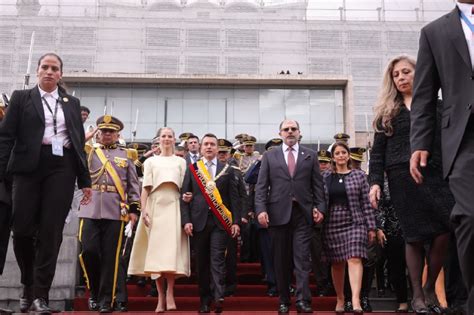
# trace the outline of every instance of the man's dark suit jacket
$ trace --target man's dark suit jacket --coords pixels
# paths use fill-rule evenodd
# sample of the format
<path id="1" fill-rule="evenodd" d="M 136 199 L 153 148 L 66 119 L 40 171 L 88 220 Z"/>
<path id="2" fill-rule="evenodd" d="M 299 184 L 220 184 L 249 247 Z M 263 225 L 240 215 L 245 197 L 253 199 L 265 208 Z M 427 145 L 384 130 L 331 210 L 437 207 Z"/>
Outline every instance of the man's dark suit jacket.
<path id="1" fill-rule="evenodd" d="M 194 232 L 201 232 L 205 227 L 210 209 L 189 167 L 187 168 L 182 187 L 181 189 L 182 193 L 192 192 L 193 198 L 190 203 L 186 203 L 181 200 L 181 222 L 183 226 L 188 223 L 192 223 Z M 226 171 L 226 173 L 217 179 L 216 184 L 224 204 L 228 210 L 232 212 L 232 220 L 233 224 L 239 224 L 240 220 L 241 212 L 239 201 L 238 179 L 234 169 L 229 166 Z M 220 173 L 225 166 L 226 165 L 218 161 L 217 160 L 216 176 Z M 223 229 L 222 225 L 213 215 L 214 221 L 219 228 Z"/>
<path id="2" fill-rule="evenodd" d="M 441 126 L 442 130 L 442 149 L 443 171 L 445 178 L 450 173 L 471 113 L 474 109 L 474 74 L 467 44 L 460 19 L 460 12 L 457 6 L 454 10 L 429 24 L 421 30 L 420 41 L 414 83 L 414 91 L 411 109 L 411 146 L 412 152 L 416 150 L 430 150 L 435 137 L 438 90 L 442 88 L 443 105 Z"/>
<path id="3" fill-rule="evenodd" d="M 23 174 L 31 172 L 39 168 L 40 154 L 45 127 L 45 121 L 43 105 L 38 87 L 36 85 L 34 88 L 26 90 L 18 90 L 13 92 L 6 116 L 0 125 L 0 180 L 3 180 L 7 173 L 16 174 Z M 59 97 L 64 113 L 65 120 L 71 143 L 71 148 L 75 154 L 77 162 L 77 176 L 79 188 L 90 187 L 91 181 L 87 165 L 84 148 L 85 140 L 84 131 L 81 118 L 80 103 L 78 99 L 59 90 Z"/>
<path id="4" fill-rule="evenodd" d="M 256 187 L 255 205 L 255 209 L 257 216 L 264 211 L 268 212 L 270 226 L 275 226 L 287 224 L 291 217 L 292 203 L 293 197 L 297 201 L 299 205 L 304 211 L 305 217 L 309 224 L 313 223 L 312 209 L 317 208 L 321 213 L 326 213 L 326 204 L 324 194 L 324 186 L 323 179 L 320 173 L 319 163 L 316 152 L 300 145 L 294 177 L 290 176 L 281 145 L 272 150 L 265 152 L 261 161 L 261 166 Z"/>
<path id="5" fill-rule="evenodd" d="M 184 157 L 186 161 L 187 165 L 193 164 L 194 163 L 191 157 L 191 153 L 189 152 L 187 153 L 186 153 L 185 157 Z M 198 159 L 201 157 L 199 156 L 201 155 L 197 154 L 198 155 Z"/>

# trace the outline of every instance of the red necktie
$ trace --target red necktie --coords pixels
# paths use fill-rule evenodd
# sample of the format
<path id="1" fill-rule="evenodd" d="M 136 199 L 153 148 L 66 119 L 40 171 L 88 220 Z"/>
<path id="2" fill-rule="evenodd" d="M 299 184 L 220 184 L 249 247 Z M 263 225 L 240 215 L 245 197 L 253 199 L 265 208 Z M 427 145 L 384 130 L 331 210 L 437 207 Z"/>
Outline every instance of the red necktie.
<path id="1" fill-rule="evenodd" d="M 293 149 L 292 147 L 288 147 L 287 152 L 288 150 L 288 169 L 291 177 L 293 177 L 295 170 L 296 163 L 295 162 L 295 158 L 293 153 Z"/>

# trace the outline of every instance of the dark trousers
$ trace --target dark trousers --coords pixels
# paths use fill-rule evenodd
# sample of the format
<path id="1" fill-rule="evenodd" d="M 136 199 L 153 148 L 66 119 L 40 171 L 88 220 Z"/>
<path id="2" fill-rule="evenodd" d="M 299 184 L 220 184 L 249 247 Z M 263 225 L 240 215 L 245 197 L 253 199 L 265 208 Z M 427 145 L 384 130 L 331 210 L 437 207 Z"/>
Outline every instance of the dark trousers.
<path id="1" fill-rule="evenodd" d="M 0 274 L 2 274 L 4 267 L 7 253 L 10 236 L 10 229 L 11 209 L 11 205 L 5 204 L 7 203 L 0 202 Z"/>
<path id="2" fill-rule="evenodd" d="M 242 239 L 241 256 L 241 262 L 257 262 L 259 257 L 258 252 L 257 229 L 257 224 L 254 219 L 250 219 L 248 224 L 242 225 L 242 231 L 241 235 Z"/>
<path id="3" fill-rule="evenodd" d="M 292 271 L 292 261 L 294 264 L 294 271 L 296 282 L 296 300 L 311 303 L 311 294 L 309 286 L 309 274 L 311 270 L 310 253 L 310 246 L 312 234 L 312 226 L 306 220 L 304 216 L 303 211 L 296 202 L 293 202 L 291 218 L 289 223 L 281 226 L 271 226 L 269 230 L 272 241 L 272 249 L 274 266 L 279 294 L 280 303 L 289 304 L 290 300 L 289 284 L 291 279 Z"/>
<path id="4" fill-rule="evenodd" d="M 26 287 L 31 287 L 35 298 L 44 298 L 48 301 L 48 294 L 54 277 L 65 221 L 73 198 L 76 176 L 76 160 L 74 154 L 69 149 L 64 149 L 64 157 L 53 156 L 51 146 L 42 146 L 39 165 L 38 169 L 30 173 L 14 175 L 12 191 L 13 214 L 12 219 L 13 243 L 14 250 L 21 274 L 21 283 Z"/>
<path id="5" fill-rule="evenodd" d="M 228 236 L 225 262 L 226 274 L 225 283 L 226 287 L 225 291 L 229 294 L 234 294 L 237 286 L 237 244 L 238 240 Z"/>
<path id="6" fill-rule="evenodd" d="M 196 254 L 196 259 L 198 279 L 199 289 L 201 304 L 205 304 L 209 305 L 212 300 L 217 300 L 224 297 L 225 285 L 225 252 L 228 240 L 228 236 L 225 231 L 219 228 L 215 223 L 211 213 L 208 217 L 204 230 L 198 232 L 194 232 L 194 243 Z"/>
<path id="7" fill-rule="evenodd" d="M 322 246 L 322 230 L 319 226 L 312 229 L 311 250 L 311 254 L 312 270 L 314 274 L 317 286 L 317 288 L 319 291 L 329 287 L 331 282 L 330 277 L 330 265 L 327 263 L 322 261 L 321 259 L 323 247 Z"/>
<path id="8" fill-rule="evenodd" d="M 257 231 L 260 248 L 262 269 L 263 269 L 268 287 L 270 289 L 276 289 L 276 280 L 274 268 L 273 258 L 271 250 L 272 246 L 272 241 L 268 229 L 260 228 Z M 288 282 L 288 287 L 290 284 Z"/>
<path id="9" fill-rule="evenodd" d="M 387 241 L 385 249 L 387 260 L 389 276 L 390 283 L 393 285 L 397 299 L 397 303 L 407 303 L 407 279 L 406 272 L 405 249 L 405 244 L 404 240 L 402 236 L 397 236 L 387 235 Z"/>
<path id="10" fill-rule="evenodd" d="M 454 225 L 457 243 L 458 256 L 464 282 L 468 293 L 467 306 L 467 313 L 470 315 L 474 314 L 474 217 L 474 196 L 472 186 L 472 180 L 474 177 L 474 115 L 471 115 L 464 135 L 449 177 L 449 182 L 450 188 L 454 196 L 456 203 L 452 212 L 451 219 Z"/>
<path id="11" fill-rule="evenodd" d="M 460 268 L 457 249 L 456 240 L 454 233 L 451 233 L 450 241 L 449 242 L 448 253 L 444 268 L 445 272 L 445 278 L 446 296 L 449 307 L 454 309 L 458 309 L 464 307 L 467 299 L 467 294 L 466 289 L 464 285 Z"/>
<path id="12" fill-rule="evenodd" d="M 83 218 L 80 223 L 79 235 L 79 239 L 81 246 L 81 251 L 80 258 L 88 286 L 91 292 L 91 298 L 96 299 L 101 306 L 112 305 L 114 298 L 118 273 L 119 256 L 121 251 L 123 228 L 124 224 L 122 221 L 114 220 L 98 219 L 100 220 Z"/>
<path id="13" fill-rule="evenodd" d="M 122 237 L 122 243 L 119 260 L 118 271 L 117 284 L 116 297 L 116 301 L 124 303 L 128 302 L 127 279 L 127 274 L 131 253 L 135 233 L 135 229 L 138 224 L 135 224 L 133 234 L 132 232 L 132 237 L 129 238 L 125 236 Z"/>

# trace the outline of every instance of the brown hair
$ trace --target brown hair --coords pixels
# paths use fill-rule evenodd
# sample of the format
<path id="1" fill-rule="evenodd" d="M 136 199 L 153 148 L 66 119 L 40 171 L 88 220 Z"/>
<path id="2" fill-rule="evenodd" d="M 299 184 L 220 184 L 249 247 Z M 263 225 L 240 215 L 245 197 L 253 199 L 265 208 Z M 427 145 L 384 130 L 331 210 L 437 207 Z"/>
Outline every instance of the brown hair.
<path id="1" fill-rule="evenodd" d="M 334 144 L 333 145 L 331 149 L 331 169 L 334 174 L 336 171 L 336 164 L 334 160 L 334 153 L 336 148 L 339 147 L 343 147 L 347 152 L 349 156 L 349 160 L 347 162 L 347 166 L 350 170 L 352 167 L 352 162 L 350 158 L 350 151 L 349 147 L 346 143 L 339 141 Z"/>

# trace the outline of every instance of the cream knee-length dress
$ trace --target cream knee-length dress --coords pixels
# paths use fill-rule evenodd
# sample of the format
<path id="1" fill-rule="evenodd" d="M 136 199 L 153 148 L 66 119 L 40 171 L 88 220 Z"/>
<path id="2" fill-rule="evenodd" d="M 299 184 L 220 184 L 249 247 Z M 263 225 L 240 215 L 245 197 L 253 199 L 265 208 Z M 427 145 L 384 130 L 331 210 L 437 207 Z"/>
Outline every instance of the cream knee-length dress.
<path id="1" fill-rule="evenodd" d="M 186 162 L 182 157 L 172 156 L 154 156 L 147 159 L 144 164 L 143 187 L 150 187 L 151 191 L 147 199 L 146 208 L 150 218 L 151 224 L 148 229 L 140 218 L 134 241 L 128 270 L 128 274 L 150 276 L 154 278 L 160 277 L 162 273 L 170 273 L 180 277 L 190 275 L 190 255 L 189 240 L 181 225 L 180 202 L 180 190 L 186 169 Z"/>

